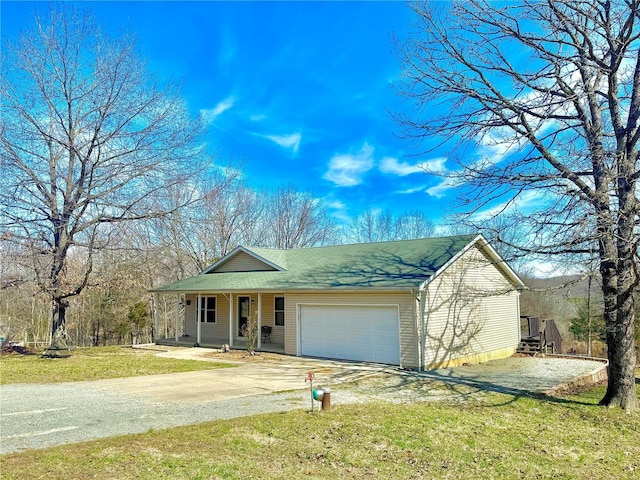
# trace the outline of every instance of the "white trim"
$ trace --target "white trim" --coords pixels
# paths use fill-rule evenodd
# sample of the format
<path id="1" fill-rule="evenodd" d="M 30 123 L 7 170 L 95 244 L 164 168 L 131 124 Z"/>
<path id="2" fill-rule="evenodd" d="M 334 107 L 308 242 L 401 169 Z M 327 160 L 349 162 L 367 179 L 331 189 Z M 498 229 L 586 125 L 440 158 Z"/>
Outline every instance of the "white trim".
<path id="1" fill-rule="evenodd" d="M 241 298 L 246 298 L 250 301 L 248 302 L 249 308 L 249 315 L 247 318 L 247 322 L 251 321 L 250 320 L 251 312 L 251 306 L 252 302 L 251 295 L 237 295 L 236 297 L 238 301 L 238 304 Z M 240 309 L 239 304 L 238 306 L 238 315 L 236 319 L 237 321 L 237 329 L 234 330 L 235 335 L 239 338 L 240 324 L 239 320 Z"/>
<path id="2" fill-rule="evenodd" d="M 178 302 L 176 307 L 175 318 L 175 330 L 174 334 L 176 343 L 179 341 L 179 322 L 181 315 L 183 309 L 183 315 L 187 316 L 186 315 L 186 295 L 182 294 L 178 294 Z M 180 306 L 181 302 L 184 302 L 183 306 L 182 310 Z"/>
<path id="3" fill-rule="evenodd" d="M 286 325 L 286 298 L 285 294 L 274 294 L 273 297 L 273 328 L 284 329 Z M 276 310 L 276 298 L 283 298 L 284 304 L 284 310 Z M 283 325 L 278 325 L 276 322 L 276 312 L 283 312 Z"/>
<path id="4" fill-rule="evenodd" d="M 201 300 L 202 296 L 199 292 L 198 294 L 197 301 L 197 313 L 196 317 L 197 323 L 197 332 L 196 343 L 199 345 L 201 341 L 201 327 L 202 323 L 201 314 L 202 314 L 201 307 Z"/>
<path id="5" fill-rule="evenodd" d="M 204 301 L 204 305 L 200 304 L 199 306 L 199 310 L 202 310 L 203 305 L 205 313 L 208 311 L 206 307 L 207 307 L 207 303 L 206 299 L 211 298 L 215 298 L 214 321 L 209 323 L 206 319 L 206 314 L 204 319 L 200 313 L 198 315 L 199 322 L 206 324 L 218 324 L 217 315 L 219 307 L 218 298 L 218 294 L 199 294 Z"/>
<path id="6" fill-rule="evenodd" d="M 356 303 L 328 303 L 306 302 L 296 303 L 296 344 L 296 356 L 302 356 L 301 350 L 302 342 L 301 313 L 301 308 L 305 306 L 338 307 L 350 307 L 385 308 L 396 307 L 396 324 L 398 336 L 398 365 L 402 368 L 402 346 L 401 331 L 400 308 L 400 304 L 396 303 L 386 304 Z"/>
<path id="7" fill-rule="evenodd" d="M 274 263 L 266 259 L 246 248 L 241 246 L 238 246 L 233 250 L 213 264 L 208 267 L 199 274 L 201 275 L 208 274 L 230 260 L 238 254 L 240 253 L 244 253 L 265 264 L 266 265 L 271 267 L 278 271 L 284 271 L 285 269 Z"/>
<path id="8" fill-rule="evenodd" d="M 233 304 L 234 300 L 233 297 L 233 293 L 230 292 L 229 295 L 229 346 L 232 347 L 233 345 L 233 319 L 234 311 Z"/>
<path id="9" fill-rule="evenodd" d="M 257 348 L 260 349 L 262 345 L 261 346 L 262 330 L 262 294 L 258 292 L 258 304 L 257 309 L 258 307 L 257 324 L 258 333 L 257 338 Z"/>

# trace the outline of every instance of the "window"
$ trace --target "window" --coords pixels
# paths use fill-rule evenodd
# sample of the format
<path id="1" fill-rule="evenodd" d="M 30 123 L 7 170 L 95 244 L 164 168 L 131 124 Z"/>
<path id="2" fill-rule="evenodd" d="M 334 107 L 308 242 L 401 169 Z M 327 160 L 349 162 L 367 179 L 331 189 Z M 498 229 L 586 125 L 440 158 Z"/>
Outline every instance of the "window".
<path id="1" fill-rule="evenodd" d="M 284 313 L 285 305 L 285 301 L 284 297 L 274 297 L 274 303 L 275 325 L 278 326 L 284 326 L 285 312 Z"/>
<path id="2" fill-rule="evenodd" d="M 200 302 L 200 314 L 199 318 L 202 322 L 211 323 L 216 323 L 216 297 L 201 297 Z"/>

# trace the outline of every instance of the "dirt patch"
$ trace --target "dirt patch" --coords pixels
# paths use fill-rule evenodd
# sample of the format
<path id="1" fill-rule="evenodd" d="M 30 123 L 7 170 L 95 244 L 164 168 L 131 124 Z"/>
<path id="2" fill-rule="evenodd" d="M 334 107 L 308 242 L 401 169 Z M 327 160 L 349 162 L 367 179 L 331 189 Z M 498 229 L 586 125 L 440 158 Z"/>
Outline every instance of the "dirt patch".
<path id="1" fill-rule="evenodd" d="M 245 350 L 232 350 L 222 353 L 218 351 L 215 351 L 201 355 L 206 358 L 208 358 L 231 361 L 254 362 L 264 362 L 281 361 L 285 356 L 277 354 L 265 352 L 257 352 L 253 355 L 251 355 Z"/>
<path id="2" fill-rule="evenodd" d="M 0 350 L 0 355 L 11 354 L 30 355 L 34 355 L 38 353 L 29 348 L 24 346 L 18 345 L 5 345 Z"/>

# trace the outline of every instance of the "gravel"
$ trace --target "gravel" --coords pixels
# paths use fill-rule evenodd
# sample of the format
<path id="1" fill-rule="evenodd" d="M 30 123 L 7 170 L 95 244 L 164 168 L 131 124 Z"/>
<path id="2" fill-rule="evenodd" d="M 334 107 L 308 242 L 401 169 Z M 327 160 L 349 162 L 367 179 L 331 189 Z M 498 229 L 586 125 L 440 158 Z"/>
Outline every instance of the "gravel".
<path id="1" fill-rule="evenodd" d="M 157 402 L 140 396 L 108 392 L 87 382 L 38 385 L 17 384 L 0 386 L 0 454 L 90 440 L 99 438 L 211 421 L 265 413 L 310 408 L 309 389 L 202 402 Z M 374 400 L 397 402 L 436 401 L 463 401 L 483 395 L 490 390 L 519 396 L 539 393 L 602 367 L 602 363 L 587 360 L 552 358 L 513 357 L 508 359 L 489 362 L 484 364 L 416 373 L 383 368 L 376 374 L 352 383 L 330 385 L 332 390 L 332 404 L 362 403 Z"/>

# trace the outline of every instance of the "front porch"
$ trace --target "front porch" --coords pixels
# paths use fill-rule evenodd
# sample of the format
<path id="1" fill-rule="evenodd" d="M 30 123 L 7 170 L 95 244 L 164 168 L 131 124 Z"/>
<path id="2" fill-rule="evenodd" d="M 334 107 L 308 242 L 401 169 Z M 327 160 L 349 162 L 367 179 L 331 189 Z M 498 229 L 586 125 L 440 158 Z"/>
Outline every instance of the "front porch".
<path id="1" fill-rule="evenodd" d="M 285 353 L 284 294 L 255 292 L 240 293 L 206 292 L 181 294 L 177 296 L 156 295 L 156 305 L 163 299 L 165 315 L 156 315 L 156 329 L 155 342 L 160 345 L 200 346 L 204 347 L 217 348 L 227 345 L 234 349 L 246 350 L 244 329 L 253 323 L 261 333 L 258 337 L 255 347 L 256 351 L 279 353 Z M 159 322 L 161 316 L 164 320 L 161 326 Z M 173 313 L 168 312 L 172 307 Z"/>
<path id="2" fill-rule="evenodd" d="M 226 343 L 228 346 L 228 339 L 217 338 L 205 339 L 198 344 L 192 336 L 182 336 L 177 339 L 171 338 L 156 339 L 155 343 L 158 345 L 169 346 L 175 346 L 192 347 L 197 346 L 206 348 L 221 349 Z M 255 351 L 284 354 L 285 353 L 284 344 L 278 343 L 265 343 L 263 340 L 260 347 L 256 347 Z M 246 350 L 246 346 L 244 340 L 238 339 L 231 348 L 238 350 Z"/>

